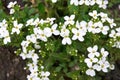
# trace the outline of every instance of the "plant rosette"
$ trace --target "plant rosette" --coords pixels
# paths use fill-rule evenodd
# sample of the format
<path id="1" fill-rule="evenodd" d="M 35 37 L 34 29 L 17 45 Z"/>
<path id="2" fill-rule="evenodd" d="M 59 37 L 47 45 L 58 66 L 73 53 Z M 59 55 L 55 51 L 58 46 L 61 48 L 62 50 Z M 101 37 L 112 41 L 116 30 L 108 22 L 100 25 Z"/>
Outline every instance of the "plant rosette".
<path id="1" fill-rule="evenodd" d="M 4 43 L 0 42 L 4 45 L 12 45 L 18 47 L 19 49 L 15 51 L 15 53 L 20 55 L 21 56 L 23 60 L 27 59 L 27 65 L 25 69 L 29 69 L 30 73 L 27 77 L 28 80 L 50 80 L 48 79 L 54 80 L 58 79 L 62 80 L 66 77 L 70 78 L 74 80 L 82 79 L 81 75 L 82 76 L 87 76 L 87 75 L 92 77 L 97 76 L 97 73 L 102 72 L 102 73 L 106 73 L 115 68 L 116 67 L 112 64 L 113 60 L 110 64 L 110 59 L 108 55 L 112 54 L 111 53 L 111 48 L 116 48 L 114 49 L 120 48 L 120 28 L 114 23 L 114 19 L 109 18 L 107 13 L 95 10 L 89 11 L 87 15 L 88 16 L 87 20 L 78 20 L 77 15 L 73 13 L 74 14 L 64 16 L 62 21 L 57 22 L 57 18 L 51 18 L 41 19 L 37 17 L 38 18 L 31 18 L 22 23 L 21 21 L 19 24 L 19 19 L 16 18 L 14 14 L 18 12 L 20 7 L 19 4 L 18 6 L 16 1 L 14 2 L 10 2 L 8 6 L 7 6 L 10 10 L 10 14 L 11 14 L 9 19 L 5 19 L 0 22 L 0 38 L 3 42 Z M 78 7 L 85 6 L 97 6 L 100 8 L 106 9 L 108 2 L 107 0 L 78 0 L 70 0 L 69 5 L 73 5 Z M 59 0 L 52 0 L 53 3 L 59 3 Z"/>

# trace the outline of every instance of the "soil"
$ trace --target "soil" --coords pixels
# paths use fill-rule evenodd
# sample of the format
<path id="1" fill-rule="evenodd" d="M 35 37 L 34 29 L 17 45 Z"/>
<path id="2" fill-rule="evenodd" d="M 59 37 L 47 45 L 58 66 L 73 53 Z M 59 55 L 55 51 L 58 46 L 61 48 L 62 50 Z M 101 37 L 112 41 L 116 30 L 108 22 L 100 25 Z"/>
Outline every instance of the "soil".
<path id="1" fill-rule="evenodd" d="M 25 61 L 24 61 L 19 57 L 15 55 L 17 54 L 14 54 L 13 50 L 14 52 L 14 50 L 10 48 L 0 47 L 0 80 L 28 80 L 26 79 L 27 71 L 24 70 L 25 65 L 26 65 Z"/>

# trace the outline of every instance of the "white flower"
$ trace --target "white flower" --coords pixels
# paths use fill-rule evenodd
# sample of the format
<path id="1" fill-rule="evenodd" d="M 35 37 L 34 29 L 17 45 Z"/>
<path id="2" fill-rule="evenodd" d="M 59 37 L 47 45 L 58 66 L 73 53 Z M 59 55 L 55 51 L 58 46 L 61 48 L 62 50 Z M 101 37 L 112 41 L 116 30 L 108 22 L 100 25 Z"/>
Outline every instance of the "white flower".
<path id="1" fill-rule="evenodd" d="M 0 28 L 7 28 L 8 26 L 7 22 L 4 18 L 1 23 L 0 21 Z"/>
<path id="2" fill-rule="evenodd" d="M 67 16 L 64 17 L 65 21 L 65 25 L 69 25 L 68 24 L 72 25 L 76 22 L 74 21 L 75 15 L 74 15 L 69 16 L 71 17 Z"/>
<path id="3" fill-rule="evenodd" d="M 91 68 L 94 62 L 95 64 L 98 60 L 99 59 L 89 56 L 87 56 L 90 58 L 86 58 L 84 61 L 90 69 L 90 66 Z"/>
<path id="4" fill-rule="evenodd" d="M 109 68 L 112 70 L 116 69 L 115 68 L 115 67 L 112 63 L 112 66 L 111 64 Z"/>
<path id="5" fill-rule="evenodd" d="M 0 38 L 4 38 L 3 41 L 4 44 L 7 44 L 8 42 L 12 42 L 11 41 L 8 30 L 7 31 L 6 27 L 2 27 L 1 29 L 0 27 Z"/>
<path id="6" fill-rule="evenodd" d="M 100 21 L 96 23 L 93 25 L 98 26 L 98 33 L 101 32 L 105 35 L 107 35 L 109 28 L 108 26 L 103 26 L 103 23 Z"/>
<path id="7" fill-rule="evenodd" d="M 39 74 L 36 72 L 34 72 L 29 75 L 27 75 L 27 80 L 41 80 L 40 77 L 39 77 L 34 74 Z"/>
<path id="8" fill-rule="evenodd" d="M 72 5 L 75 4 L 73 5 L 78 6 L 79 3 L 78 0 L 70 0 L 70 4 Z"/>
<path id="9" fill-rule="evenodd" d="M 120 41 L 116 41 L 112 47 L 120 48 Z"/>
<path id="10" fill-rule="evenodd" d="M 95 47 L 94 45 L 92 49 L 92 47 L 88 47 L 87 50 L 89 52 L 88 56 L 91 57 L 98 56 L 96 57 L 100 56 L 100 53 L 98 51 L 97 53 L 98 47 L 96 44 Z"/>
<path id="11" fill-rule="evenodd" d="M 56 18 L 47 18 L 45 22 L 48 23 L 50 23 L 51 26 L 54 22 L 55 19 L 56 21 Z"/>
<path id="12" fill-rule="evenodd" d="M 70 38 L 69 39 L 69 35 L 70 31 L 67 29 L 61 29 L 60 37 L 61 35 L 63 37 L 62 44 L 64 45 L 69 44 L 69 46 L 72 42 Z"/>
<path id="13" fill-rule="evenodd" d="M 37 36 L 36 38 L 35 34 L 31 34 L 31 35 L 26 36 L 27 41 L 34 43 L 38 42 L 37 41 Z"/>
<path id="14" fill-rule="evenodd" d="M 37 54 L 36 55 L 35 50 L 29 50 L 29 53 L 27 54 L 27 58 L 32 58 L 32 61 L 36 63 L 37 63 L 37 59 L 39 58 Z"/>
<path id="15" fill-rule="evenodd" d="M 101 12 L 98 14 L 101 18 L 102 22 L 104 22 L 108 19 L 108 15 L 105 13 Z"/>
<path id="16" fill-rule="evenodd" d="M 32 18 L 28 20 L 27 21 L 26 26 L 33 25 L 34 25 L 34 19 Z"/>
<path id="17" fill-rule="evenodd" d="M 109 37 L 116 38 L 117 36 L 117 34 L 115 30 L 112 30 L 110 34 L 109 33 Z"/>
<path id="18" fill-rule="evenodd" d="M 100 8 L 106 9 L 107 8 L 108 0 L 102 0 L 104 1 L 99 0 L 102 1 L 98 3 Z"/>
<path id="19" fill-rule="evenodd" d="M 95 64 L 94 66 L 93 64 L 93 69 L 98 70 L 96 71 L 101 71 L 101 66 L 99 64 Z"/>
<path id="20" fill-rule="evenodd" d="M 78 30 L 84 30 L 82 31 L 87 32 L 87 22 L 83 21 L 80 22 L 80 24 L 77 20 L 76 24 L 76 28 L 80 29 Z"/>
<path id="21" fill-rule="evenodd" d="M 62 28 L 60 34 L 60 36 L 64 37 L 65 36 L 69 36 L 70 31 L 68 29 L 64 28 Z"/>
<path id="22" fill-rule="evenodd" d="M 37 63 L 36 63 L 32 62 L 34 63 L 28 63 L 27 65 L 31 73 L 32 73 L 36 72 L 37 74 L 38 68 Z M 36 76 L 37 76 L 37 75 L 36 74 Z"/>
<path id="23" fill-rule="evenodd" d="M 39 28 L 34 28 L 34 34 L 36 35 L 37 39 L 39 39 L 45 42 L 47 41 L 47 37 L 45 37 L 49 35 L 45 34 L 45 31 L 44 31 Z"/>
<path id="24" fill-rule="evenodd" d="M 60 32 L 57 30 L 56 29 L 58 25 L 56 24 L 54 24 L 53 26 L 52 24 L 51 31 L 54 35 L 59 35 Z"/>
<path id="25" fill-rule="evenodd" d="M 93 23 L 93 21 L 89 21 L 88 24 L 88 32 L 92 32 L 93 34 L 98 33 L 100 32 L 100 28 L 98 27 L 98 23 Z"/>
<path id="26" fill-rule="evenodd" d="M 10 14 L 14 14 L 15 12 L 15 10 L 14 9 L 10 9 Z"/>
<path id="27" fill-rule="evenodd" d="M 109 27 L 107 26 L 101 26 L 100 28 L 102 33 L 105 35 L 107 35 L 108 31 L 109 31 Z"/>
<path id="28" fill-rule="evenodd" d="M 115 29 L 117 30 L 116 31 L 119 33 L 120 33 L 120 27 Z"/>
<path id="29" fill-rule="evenodd" d="M 96 10 L 92 11 L 94 12 L 89 12 L 89 15 L 95 19 L 97 19 L 98 15 Z"/>
<path id="30" fill-rule="evenodd" d="M 53 24 L 51 28 L 45 27 L 47 28 L 44 28 L 45 35 L 46 33 L 48 36 L 49 37 L 53 35 L 51 34 L 58 35 L 59 35 L 60 32 L 57 30 L 56 29 L 58 25 L 56 24 L 54 24 L 54 26 Z"/>
<path id="31" fill-rule="evenodd" d="M 38 44 L 34 44 L 35 49 L 40 49 L 42 47 Z"/>
<path id="32" fill-rule="evenodd" d="M 36 26 L 37 26 L 41 23 L 40 22 L 39 18 L 36 18 L 33 24 Z M 32 20 L 31 21 L 32 23 Z"/>
<path id="33" fill-rule="evenodd" d="M 27 57 L 27 54 L 22 52 L 20 55 L 20 58 L 21 56 L 24 61 Z"/>
<path id="34" fill-rule="evenodd" d="M 102 57 L 107 57 L 109 53 L 108 52 L 107 50 L 106 52 L 104 48 L 101 48 L 100 55 L 101 53 Z"/>
<path id="35" fill-rule="evenodd" d="M 28 46 L 30 42 L 28 41 L 22 41 L 21 44 L 22 47 L 28 47 Z"/>
<path id="36" fill-rule="evenodd" d="M 14 4 L 17 4 L 17 1 L 13 2 L 10 2 L 7 7 L 8 8 L 12 8 L 16 5 Z"/>
<path id="37" fill-rule="evenodd" d="M 108 69 L 110 65 L 108 61 L 102 61 L 102 60 L 98 62 L 100 65 L 102 71 L 104 72 L 108 72 Z"/>
<path id="38" fill-rule="evenodd" d="M 41 75 L 41 76 L 48 77 L 50 74 L 50 72 L 46 71 L 48 72 L 43 72 L 42 70 Z"/>
<path id="39" fill-rule="evenodd" d="M 64 45 L 69 44 L 69 46 L 72 42 L 70 38 L 68 37 L 70 36 L 64 36 L 64 37 L 62 41 L 63 46 Z"/>
<path id="40" fill-rule="evenodd" d="M 107 18 L 107 20 L 109 23 L 111 28 L 112 28 L 117 25 L 115 24 L 113 19 Z"/>
<path id="41" fill-rule="evenodd" d="M 6 38 L 5 36 L 3 40 L 4 44 L 8 44 L 6 43 L 11 42 L 10 36 L 6 36 Z"/>
<path id="42" fill-rule="evenodd" d="M 52 3 L 56 3 L 58 1 L 56 0 L 52 0 Z"/>
<path id="43" fill-rule="evenodd" d="M 27 80 L 33 80 L 33 76 L 29 75 L 27 75 Z"/>
<path id="44" fill-rule="evenodd" d="M 49 80 L 48 76 L 51 74 L 47 71 L 47 72 L 42 71 L 41 74 L 41 78 L 42 76 L 41 80 Z"/>
<path id="45" fill-rule="evenodd" d="M 80 41 L 84 41 L 83 35 L 84 37 L 85 35 L 87 33 L 81 30 L 77 30 L 76 28 L 73 28 L 72 31 L 74 35 L 73 34 L 72 40 L 74 40 L 78 39 Z"/>
<path id="46" fill-rule="evenodd" d="M 91 68 L 87 70 L 86 73 L 88 75 L 92 76 L 92 77 L 96 75 L 95 71 L 93 71 L 95 70 Z"/>
<path id="47" fill-rule="evenodd" d="M 3 27 L 1 28 L 0 29 L 0 38 L 2 38 L 10 35 L 9 34 L 9 33 L 7 29 Z"/>
<path id="48" fill-rule="evenodd" d="M 24 53 L 27 53 L 27 49 L 26 49 L 30 43 L 29 41 L 22 41 L 21 43 L 22 49 Z"/>
<path id="49" fill-rule="evenodd" d="M 21 27 L 22 29 L 23 24 L 18 24 L 17 20 L 13 22 L 13 26 L 14 26 L 12 29 L 11 35 L 12 34 L 16 32 L 18 35 L 20 32 Z"/>

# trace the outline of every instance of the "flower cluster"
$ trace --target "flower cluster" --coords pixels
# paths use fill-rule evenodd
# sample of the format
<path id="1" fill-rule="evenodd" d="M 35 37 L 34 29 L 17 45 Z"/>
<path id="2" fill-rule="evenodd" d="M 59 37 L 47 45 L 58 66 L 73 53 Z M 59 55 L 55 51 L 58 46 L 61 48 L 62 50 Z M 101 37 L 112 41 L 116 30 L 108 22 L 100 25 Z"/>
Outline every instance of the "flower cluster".
<path id="1" fill-rule="evenodd" d="M 3 39 L 4 44 L 8 44 L 6 43 L 11 42 L 9 31 L 7 30 L 8 26 L 7 21 L 5 19 L 1 22 L 0 23 L 0 38 Z"/>
<path id="2" fill-rule="evenodd" d="M 19 25 L 17 20 L 16 20 L 14 21 L 13 22 L 13 26 L 11 34 L 17 33 L 15 34 L 20 34 L 20 29 L 22 28 L 23 24 L 20 23 Z"/>
<path id="3" fill-rule="evenodd" d="M 114 42 L 113 47 L 120 48 L 120 38 L 119 40 L 120 36 L 120 28 L 115 28 L 117 29 L 111 30 L 111 34 L 110 32 L 109 37 L 113 38 Z"/>
<path id="4" fill-rule="evenodd" d="M 70 0 L 70 4 L 72 5 L 73 4 L 76 6 L 80 5 L 84 5 L 83 4 L 88 6 L 92 6 L 96 4 L 99 5 L 100 8 L 106 9 L 107 7 L 108 1 L 106 0 Z"/>
<path id="5" fill-rule="evenodd" d="M 17 1 L 13 1 L 15 2 L 10 2 L 7 7 L 8 8 L 10 9 L 10 14 L 14 14 L 15 10 L 14 7 L 17 3 Z"/>
<path id="6" fill-rule="evenodd" d="M 87 65 L 87 67 L 90 69 L 86 70 L 86 74 L 91 76 L 95 76 L 96 75 L 95 70 L 98 71 L 108 72 L 108 68 L 109 69 L 113 70 L 114 69 L 114 65 L 112 65 L 107 61 L 107 57 L 109 54 L 109 53 L 107 50 L 106 52 L 104 48 L 102 48 L 101 47 L 100 52 L 98 52 L 98 47 L 99 46 L 95 45 L 92 47 L 88 47 L 87 50 L 89 52 L 88 56 L 89 57 L 84 60 Z"/>
<path id="7" fill-rule="evenodd" d="M 31 80 L 49 80 L 48 76 L 51 74 L 47 71 L 45 73 L 43 70 L 44 67 L 42 65 L 40 69 L 42 70 L 39 70 L 38 61 L 39 57 L 37 53 L 35 53 L 35 50 L 27 50 L 27 46 L 28 47 L 30 43 L 29 40 L 33 40 L 34 37 L 31 36 L 32 39 L 26 40 L 28 41 L 24 41 L 21 43 L 23 50 L 23 52 L 19 55 L 23 58 L 21 59 L 32 59 L 32 63 L 30 63 L 28 64 L 28 68 L 30 72 L 30 73 L 31 74 L 27 75 L 27 79 L 29 80 L 33 79 Z M 35 48 L 39 49 L 41 47 L 39 45 L 35 44 Z"/>
<path id="8" fill-rule="evenodd" d="M 72 32 L 73 36 L 72 35 L 72 40 L 77 40 L 77 39 L 81 42 L 85 41 L 84 40 L 84 36 L 85 36 L 87 32 L 92 32 L 94 34 L 98 33 L 102 33 L 103 35 L 107 35 L 110 29 L 113 29 L 116 25 L 113 20 L 114 19 L 110 19 L 107 14 L 106 14 L 102 12 L 98 13 L 97 12 L 95 9 L 93 12 L 89 12 L 89 15 L 92 17 L 90 21 L 89 22 L 83 21 L 80 22 L 78 21 L 75 22 L 74 19 L 75 19 L 75 15 L 71 15 L 69 18 L 69 16 L 65 16 L 64 19 L 65 21 L 61 28 L 60 35 L 61 36 L 63 37 L 62 44 L 69 44 L 69 46 L 72 42 L 70 38 L 71 33 L 69 32 Z M 70 26 L 74 26 L 75 24 L 75 27 L 70 28 Z"/>
<path id="9" fill-rule="evenodd" d="M 92 18 L 88 23 L 88 31 L 94 33 L 95 34 L 96 33 L 100 33 L 100 32 L 105 35 L 107 35 L 109 30 L 111 29 L 109 28 L 113 29 L 114 25 L 115 26 L 117 25 L 115 24 L 113 19 L 108 18 L 108 15 L 107 14 L 102 12 L 98 13 L 97 12 L 95 9 L 93 12 L 89 12 L 89 14 Z M 104 24 L 109 24 L 109 26 L 107 25 Z"/>
<path id="10" fill-rule="evenodd" d="M 33 34 L 26 36 L 26 41 L 22 41 L 21 45 L 22 47 L 22 53 L 19 55 L 24 59 L 32 59 L 33 62 L 28 65 L 29 69 L 31 73 L 28 77 L 27 76 L 28 80 L 32 79 L 33 80 L 42 80 L 40 79 L 45 80 L 49 80 L 48 76 L 51 74 L 47 71 L 47 72 L 42 71 L 44 70 L 42 68 L 41 71 L 42 69 L 41 73 L 38 69 L 38 64 L 37 66 L 39 56 L 37 56 L 39 55 L 35 53 L 35 50 L 27 50 L 27 47 L 31 44 L 29 43 L 33 43 L 34 44 L 34 48 L 36 49 L 40 49 L 40 45 L 39 47 L 37 40 L 40 40 L 46 42 L 48 37 L 52 36 L 52 34 L 57 35 L 60 33 L 58 32 L 60 31 L 56 30 L 57 26 L 57 24 L 53 24 L 53 21 L 56 19 L 52 18 L 48 18 L 45 20 L 37 18 L 38 19 L 33 20 L 35 19 L 30 19 L 26 22 L 26 26 L 34 26 L 33 29 Z M 39 27 L 37 26 L 42 25 L 43 25 L 47 23 L 49 24 L 53 27 L 49 28 L 49 27 L 44 28 L 44 30 L 43 30 Z M 39 76 L 41 77 L 38 77 Z"/>
<path id="11" fill-rule="evenodd" d="M 70 0 L 70 4 L 73 5 L 78 6 L 79 5 L 83 5 L 92 6 L 96 4 L 100 7 L 99 8 L 107 9 L 105 8 L 107 8 L 108 0 Z M 52 3 L 56 3 L 58 1 L 56 0 L 52 0 Z"/>
<path id="12" fill-rule="evenodd" d="M 30 75 L 27 75 L 27 79 L 29 80 L 33 79 L 31 80 L 49 80 L 48 75 L 49 77 L 50 73 L 46 71 L 47 72 L 41 71 L 40 73 L 39 68 L 37 64 L 38 60 L 38 58 L 39 58 L 37 54 L 36 55 L 35 50 L 30 50 L 28 54 L 26 54 L 26 58 L 31 59 L 32 59 L 33 62 L 32 63 L 28 63 L 27 65 L 30 72 Z M 41 70 L 42 69 L 45 67 L 41 66 Z"/>
<path id="13" fill-rule="evenodd" d="M 120 39 L 119 41 L 120 35 L 120 28 L 116 28 L 116 24 L 114 23 L 114 19 L 109 18 L 107 14 L 103 12 L 99 12 L 98 14 L 97 10 L 93 10 L 92 12 L 88 12 L 88 16 L 89 14 L 88 20 L 75 20 L 77 19 L 75 14 L 68 15 L 63 17 L 63 22 L 55 23 L 55 21 L 57 22 L 56 18 L 48 18 L 44 20 L 45 19 L 35 18 L 30 18 L 29 20 L 25 21 L 25 24 L 21 23 L 19 23 L 17 19 L 13 19 L 9 21 L 6 21 L 5 19 L 1 22 L 0 23 L 0 38 L 3 39 L 4 44 L 6 44 L 9 42 L 11 42 L 10 36 L 15 34 L 22 36 L 21 34 L 23 30 L 23 39 L 25 39 L 21 41 L 20 56 L 21 56 L 23 60 L 28 59 L 29 61 L 27 65 L 27 69 L 29 69 L 30 73 L 27 77 L 28 80 L 49 80 L 49 78 L 50 72 L 46 71 L 44 67 L 42 65 L 43 62 L 39 62 L 41 61 L 39 60 L 43 54 L 42 53 L 42 48 L 43 48 L 40 43 L 45 43 L 45 47 L 47 47 L 46 43 L 50 40 L 48 39 L 54 40 L 57 38 L 61 40 L 62 45 L 73 45 L 75 40 L 81 42 L 81 44 L 84 43 L 85 40 L 87 44 L 87 38 L 89 43 L 88 35 L 93 35 L 106 36 L 109 38 L 114 40 L 114 44 L 113 47 L 115 47 L 120 48 Z M 86 70 L 86 74 L 91 76 L 95 76 L 96 74 L 95 70 L 96 71 L 100 72 L 98 71 L 108 72 L 109 69 L 114 69 L 114 65 L 112 65 L 108 62 L 107 58 L 109 54 L 110 53 L 104 49 L 106 48 L 101 48 L 98 53 L 98 46 L 96 45 L 92 47 L 88 47 L 87 50 L 89 53 L 87 58 L 86 59 L 84 55 L 84 61 L 87 65 L 88 69 Z M 105 9 L 107 7 L 108 1 L 106 0 L 70 0 L 70 5 L 74 5 L 78 6 L 79 5 L 83 5 L 92 6 L 97 4 L 101 8 Z M 10 10 L 10 14 L 12 14 L 15 12 L 14 7 L 17 3 L 16 0 L 15 2 L 10 2 L 8 6 L 8 7 Z M 78 46 L 72 50 L 77 54 L 78 53 L 83 51 L 78 50 Z M 53 3 L 55 3 L 59 0 L 52 0 Z M 71 53 L 72 49 L 70 52 L 69 50 L 67 51 Z M 25 31 L 28 31 L 26 34 Z M 55 53 L 58 52 L 60 51 L 56 51 Z M 65 49 L 66 51 L 67 49 L 67 48 Z"/>

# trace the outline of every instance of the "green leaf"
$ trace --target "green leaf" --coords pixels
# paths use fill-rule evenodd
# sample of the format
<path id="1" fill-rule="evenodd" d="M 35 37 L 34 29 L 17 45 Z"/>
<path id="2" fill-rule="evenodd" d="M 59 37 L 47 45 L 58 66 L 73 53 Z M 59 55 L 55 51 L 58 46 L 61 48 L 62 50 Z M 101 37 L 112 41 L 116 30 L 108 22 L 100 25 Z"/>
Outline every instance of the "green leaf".
<path id="1" fill-rule="evenodd" d="M 59 71 L 63 68 L 61 66 L 57 66 L 59 67 L 56 67 L 55 71 L 57 72 L 61 72 Z"/>
<path id="2" fill-rule="evenodd" d="M 40 13 L 44 14 L 42 13 L 45 13 L 45 7 L 43 3 L 39 3 L 38 6 L 38 11 L 39 9 Z"/>
<path id="3" fill-rule="evenodd" d="M 76 80 L 77 76 L 78 78 L 79 72 L 80 71 L 74 71 L 67 73 L 67 76 L 73 79 L 74 80 Z"/>

